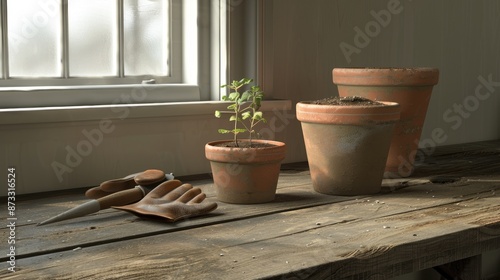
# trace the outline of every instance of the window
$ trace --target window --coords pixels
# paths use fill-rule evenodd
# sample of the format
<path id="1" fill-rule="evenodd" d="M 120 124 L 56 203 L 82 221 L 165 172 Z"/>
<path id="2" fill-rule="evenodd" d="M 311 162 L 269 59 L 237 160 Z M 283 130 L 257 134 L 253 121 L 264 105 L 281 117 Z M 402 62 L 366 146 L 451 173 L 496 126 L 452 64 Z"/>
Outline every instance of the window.
<path id="1" fill-rule="evenodd" d="M 174 56 L 171 49 L 170 34 L 172 27 L 171 15 L 181 11 L 172 11 L 176 6 L 165 0 L 11 0 L 3 1 L 2 14 L 5 18 L 3 29 L 2 79 L 36 79 L 40 81 L 44 78 L 86 78 L 88 83 L 103 83 L 96 77 L 122 78 L 151 76 L 168 81 L 176 82 L 180 81 L 171 70 L 172 66 L 171 60 Z"/>
<path id="2" fill-rule="evenodd" d="M 105 104 L 122 103 L 131 101 L 120 101 L 120 95 L 124 92 L 130 92 L 139 87 L 148 88 L 148 99 L 134 100 L 138 103 L 195 100 L 201 100 L 196 77 L 186 77 L 197 72 L 198 65 L 184 65 L 187 57 L 197 57 L 198 43 L 197 22 L 199 9 L 196 0 L 1 0 L 1 16 L 0 97 L 0 108 Z M 188 26 L 196 30 L 187 30 Z M 194 54 L 186 53 L 193 50 Z"/>

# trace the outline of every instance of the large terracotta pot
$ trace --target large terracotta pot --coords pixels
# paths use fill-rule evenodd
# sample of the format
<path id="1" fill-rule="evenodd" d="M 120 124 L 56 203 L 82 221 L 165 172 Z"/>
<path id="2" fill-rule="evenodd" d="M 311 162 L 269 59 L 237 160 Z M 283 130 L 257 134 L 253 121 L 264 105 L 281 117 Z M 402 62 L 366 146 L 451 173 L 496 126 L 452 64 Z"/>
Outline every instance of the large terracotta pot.
<path id="1" fill-rule="evenodd" d="M 223 147 L 217 145 L 231 141 L 224 140 L 206 143 L 205 152 L 206 158 L 210 161 L 213 178 L 218 200 L 229 203 L 242 204 L 264 203 L 274 200 L 280 171 L 281 161 L 285 158 L 286 150 L 286 144 L 281 142 L 266 140 L 251 140 L 255 143 L 263 143 L 273 145 L 269 147 L 259 148 L 247 148 Z M 244 142 L 248 140 L 238 140 Z"/>
<path id="2" fill-rule="evenodd" d="M 391 102 L 381 102 L 385 105 L 369 106 L 359 106 L 319 105 L 308 102 L 299 102 L 296 107 L 297 118 L 301 123 L 309 167 L 314 190 L 320 193 L 335 195 L 360 195 L 377 193 L 381 190 L 381 186 L 390 143 L 395 122 L 399 119 L 399 104 Z"/>
<path id="3" fill-rule="evenodd" d="M 390 178 L 407 177 L 413 173 L 415 158 L 429 102 L 431 97 L 433 86 L 438 83 L 439 75 L 439 70 L 432 68 L 334 68 L 333 73 L 333 82 L 337 85 L 340 96 L 359 96 L 375 100 L 392 101 L 401 105 L 401 117 L 395 128 L 394 136 L 391 143 L 388 159 L 385 170 L 385 176 Z"/>

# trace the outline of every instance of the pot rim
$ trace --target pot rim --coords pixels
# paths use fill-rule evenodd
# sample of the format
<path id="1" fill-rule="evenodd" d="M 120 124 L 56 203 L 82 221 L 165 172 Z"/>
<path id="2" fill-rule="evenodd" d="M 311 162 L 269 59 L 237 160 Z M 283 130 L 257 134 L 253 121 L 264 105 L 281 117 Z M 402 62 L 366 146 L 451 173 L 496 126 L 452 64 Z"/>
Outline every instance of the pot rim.
<path id="1" fill-rule="evenodd" d="M 363 125 L 386 124 L 397 122 L 400 118 L 400 106 L 397 102 L 378 101 L 384 104 L 382 105 L 334 105 L 314 104 L 308 103 L 311 101 L 302 101 L 297 103 L 296 108 L 296 116 L 299 121 L 304 122 L 328 124 L 340 124 Z"/>
<path id="2" fill-rule="evenodd" d="M 333 69 L 337 69 L 356 70 L 377 70 L 400 71 L 439 71 L 439 69 L 438 68 L 430 67 L 337 67 Z"/>
<path id="3" fill-rule="evenodd" d="M 260 139 L 252 139 L 252 142 L 268 144 L 275 146 L 283 146 L 286 144 L 283 142 L 274 140 Z M 208 142 L 207 145 L 215 146 L 216 145 L 229 142 L 233 142 L 233 140 L 231 139 L 228 139 L 224 140 L 217 140 Z M 249 142 L 249 138 L 244 138 L 242 139 L 238 139 L 239 142 Z M 219 148 L 234 149 L 241 149 L 243 148 L 235 147 L 221 147 Z M 274 148 L 272 147 L 262 147 L 258 148 L 250 148 L 253 149 L 263 149 Z"/>
<path id="4" fill-rule="evenodd" d="M 249 148 L 233 147 L 221 147 L 215 145 L 234 141 L 232 140 L 220 140 L 208 142 L 205 146 L 205 155 L 208 160 L 221 162 L 242 163 L 258 163 L 279 162 L 283 160 L 286 154 L 286 144 L 283 142 L 273 140 L 257 139 L 252 139 L 253 142 L 261 143 L 265 143 L 273 145 L 272 147 Z M 248 141 L 248 139 L 239 139 L 239 141 Z"/>
<path id="5" fill-rule="evenodd" d="M 439 69 L 430 67 L 407 67 L 409 68 L 399 67 L 351 67 L 347 68 L 334 68 L 332 71 L 332 79 L 334 84 L 341 85 L 353 85 L 398 86 L 426 86 L 437 85 L 439 78 Z"/>

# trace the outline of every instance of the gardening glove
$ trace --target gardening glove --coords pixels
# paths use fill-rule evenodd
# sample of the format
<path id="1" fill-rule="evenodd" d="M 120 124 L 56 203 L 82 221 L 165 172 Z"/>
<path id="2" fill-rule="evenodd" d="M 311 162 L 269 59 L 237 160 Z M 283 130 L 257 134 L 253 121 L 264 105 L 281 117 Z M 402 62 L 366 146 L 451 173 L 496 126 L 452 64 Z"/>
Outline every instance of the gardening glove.
<path id="1" fill-rule="evenodd" d="M 143 199 L 136 203 L 124 206 L 117 206 L 112 208 L 127 211 L 142 218 L 153 217 L 160 217 L 165 219 L 169 222 L 175 222 L 181 219 L 202 215 L 211 212 L 217 208 L 216 202 L 204 202 L 206 196 L 199 187 L 194 187 L 190 184 L 184 184 L 178 180 L 170 180 L 160 184 L 145 196 Z"/>
<path id="2" fill-rule="evenodd" d="M 173 179 L 173 174 L 165 174 L 163 171 L 154 169 L 149 169 L 142 172 L 132 174 L 120 179 L 114 179 L 103 182 L 98 186 L 87 190 L 85 194 L 87 198 L 93 199 L 97 199 L 106 196 L 110 194 L 129 189 L 133 188 L 137 185 L 148 187 L 151 189 L 155 187 L 159 184 L 167 180 Z"/>

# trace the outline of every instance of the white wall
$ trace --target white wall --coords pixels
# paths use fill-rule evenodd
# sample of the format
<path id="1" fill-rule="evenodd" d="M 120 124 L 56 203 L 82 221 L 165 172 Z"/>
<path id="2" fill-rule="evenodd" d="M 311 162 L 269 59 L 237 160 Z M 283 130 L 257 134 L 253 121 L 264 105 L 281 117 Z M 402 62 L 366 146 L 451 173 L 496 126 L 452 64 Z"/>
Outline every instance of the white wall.
<path id="1" fill-rule="evenodd" d="M 406 67 L 421 66 L 436 67 L 440 69 L 440 82 L 434 89 L 423 133 L 422 139 L 430 139 L 431 131 L 436 128 L 444 129 L 448 138 L 444 145 L 500 138 L 500 50 L 500 2 L 496 1 L 371 0 L 334 1 L 330 0 L 267 0 L 268 25 L 272 25 L 272 32 L 267 31 L 267 38 L 272 44 L 266 49 L 267 77 L 264 87 L 271 90 L 274 98 L 291 98 L 294 104 L 299 101 L 317 99 L 338 94 L 336 88 L 332 83 L 331 70 L 335 67 Z M 372 36 L 365 42 L 356 37 L 355 26 L 364 31 L 368 24 Z M 381 10 L 392 11 L 390 19 L 385 18 L 382 26 L 371 13 L 380 14 Z M 341 42 L 354 46 L 357 52 L 345 56 L 340 47 Z M 480 88 L 479 99 L 475 94 L 476 87 L 481 86 L 481 78 L 493 81 L 496 85 Z M 291 135 L 300 135 L 300 127 L 293 123 L 287 132 Z M 301 151 L 302 143 L 297 143 L 296 148 Z"/>
<path id="2" fill-rule="evenodd" d="M 0 169 L 0 180 L 7 181 L 7 167 L 16 167 L 16 194 L 23 194 L 94 186 L 105 180 L 118 178 L 147 169 L 160 169 L 166 172 L 173 172 L 175 176 L 210 173 L 209 162 L 205 159 L 204 148 L 206 142 L 225 139 L 231 139 L 231 135 L 219 135 L 217 128 L 231 128 L 227 118 L 221 119 L 214 118 L 214 110 L 224 110 L 227 104 L 198 102 L 179 104 L 168 103 L 156 106 L 125 105 L 121 107 L 86 108 L 85 112 L 77 109 L 54 109 L 43 112 L 39 111 L 0 113 Z M 258 130 L 267 138 L 286 142 L 283 135 L 284 129 L 283 120 L 291 103 L 280 101 L 264 103 L 262 109 L 266 118 L 275 129 L 271 130 L 260 126 Z"/>

